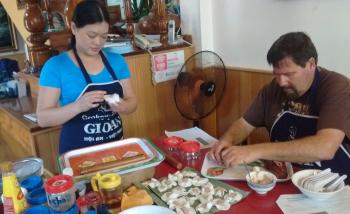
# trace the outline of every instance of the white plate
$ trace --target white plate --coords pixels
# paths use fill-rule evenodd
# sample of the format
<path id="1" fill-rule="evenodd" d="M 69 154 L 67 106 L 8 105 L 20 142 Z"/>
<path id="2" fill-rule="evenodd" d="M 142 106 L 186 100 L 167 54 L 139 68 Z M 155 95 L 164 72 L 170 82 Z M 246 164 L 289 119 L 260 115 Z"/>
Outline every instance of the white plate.
<path id="1" fill-rule="evenodd" d="M 236 180 L 245 181 L 246 179 L 247 171 L 244 166 L 245 165 L 238 165 L 233 167 L 227 168 L 225 168 L 222 175 L 216 176 L 211 176 L 207 174 L 207 170 L 210 168 L 215 167 L 223 167 L 215 162 L 215 161 L 210 160 L 208 157 L 208 152 L 205 157 L 203 163 L 201 170 L 201 173 L 204 177 L 221 180 Z M 288 177 L 284 179 L 277 179 L 277 182 L 282 182 L 287 181 L 291 178 L 293 174 L 293 170 L 292 165 L 291 163 L 286 163 Z M 252 170 L 253 170 L 253 167 L 247 166 Z"/>
<path id="2" fill-rule="evenodd" d="M 317 192 L 311 191 L 300 186 L 299 183 L 300 179 L 304 178 L 307 176 L 313 175 L 313 174 L 322 171 L 318 169 L 306 169 L 296 172 L 292 177 L 292 181 L 293 183 L 302 193 L 310 198 L 312 198 L 318 200 L 324 200 L 332 197 L 343 190 L 345 185 L 344 186 L 344 181 L 338 188 L 338 189 L 332 192 Z"/>
<path id="3" fill-rule="evenodd" d="M 143 206 L 139 206 L 128 209 L 121 212 L 118 214 L 176 214 L 175 212 L 168 208 L 154 205 L 145 205 Z"/>

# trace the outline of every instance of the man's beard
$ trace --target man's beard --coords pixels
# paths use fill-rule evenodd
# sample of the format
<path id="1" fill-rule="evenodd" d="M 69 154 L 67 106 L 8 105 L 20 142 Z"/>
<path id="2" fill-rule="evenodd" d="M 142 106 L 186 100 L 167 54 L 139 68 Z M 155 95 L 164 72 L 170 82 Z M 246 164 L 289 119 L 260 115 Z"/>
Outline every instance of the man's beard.
<path id="1" fill-rule="evenodd" d="M 286 88 L 288 89 L 284 89 L 284 91 L 289 99 L 293 100 L 299 97 L 299 94 L 295 89 L 291 88 Z"/>

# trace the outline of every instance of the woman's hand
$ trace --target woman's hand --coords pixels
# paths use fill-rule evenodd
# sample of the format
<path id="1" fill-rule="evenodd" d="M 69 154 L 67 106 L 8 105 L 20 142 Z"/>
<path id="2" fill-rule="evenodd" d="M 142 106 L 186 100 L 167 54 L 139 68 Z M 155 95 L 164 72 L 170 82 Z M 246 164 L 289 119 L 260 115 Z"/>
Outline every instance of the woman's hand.
<path id="1" fill-rule="evenodd" d="M 137 106 L 137 99 L 132 87 L 130 79 L 125 79 L 120 81 L 123 87 L 123 91 L 124 95 L 122 99 L 121 97 L 114 102 L 111 100 L 109 100 L 113 102 L 108 102 L 109 99 L 106 100 L 106 101 L 109 105 L 112 111 L 121 114 L 127 114 L 131 113 L 135 111 Z"/>
<path id="2" fill-rule="evenodd" d="M 104 95 L 107 93 L 104 91 L 89 91 L 91 92 L 84 93 L 76 102 L 76 104 L 79 110 L 79 112 L 84 112 L 89 110 L 92 108 L 98 107 L 104 100 Z"/>

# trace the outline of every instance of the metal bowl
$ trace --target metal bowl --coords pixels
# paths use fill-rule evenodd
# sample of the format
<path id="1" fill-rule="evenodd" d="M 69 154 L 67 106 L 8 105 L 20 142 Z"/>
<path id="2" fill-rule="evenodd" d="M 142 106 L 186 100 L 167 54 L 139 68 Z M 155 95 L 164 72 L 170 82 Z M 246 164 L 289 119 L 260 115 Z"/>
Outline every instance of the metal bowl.
<path id="1" fill-rule="evenodd" d="M 39 158 L 35 157 L 30 157 L 15 161 L 13 164 L 13 170 L 15 173 L 18 180 L 18 182 L 20 182 L 26 178 L 33 175 L 42 176 L 44 169 L 43 164 L 43 160 Z"/>

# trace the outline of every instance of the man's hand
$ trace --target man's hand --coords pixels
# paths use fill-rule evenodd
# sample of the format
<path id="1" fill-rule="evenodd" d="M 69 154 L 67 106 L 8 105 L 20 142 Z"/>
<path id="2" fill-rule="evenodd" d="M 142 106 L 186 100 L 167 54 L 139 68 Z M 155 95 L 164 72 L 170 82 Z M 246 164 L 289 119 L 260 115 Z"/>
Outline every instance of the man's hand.
<path id="1" fill-rule="evenodd" d="M 219 163 L 222 163 L 223 161 L 222 156 L 221 154 L 223 150 L 227 149 L 232 146 L 232 143 L 230 142 L 221 140 L 214 145 L 209 152 L 209 158 Z"/>
<path id="2" fill-rule="evenodd" d="M 244 163 L 250 163 L 257 160 L 259 158 L 258 154 L 258 150 L 256 150 L 254 146 L 248 146 L 250 145 L 246 146 L 232 146 L 228 148 L 227 148 L 221 152 L 221 156 L 224 164 L 227 167 L 229 167 L 237 165 Z"/>

